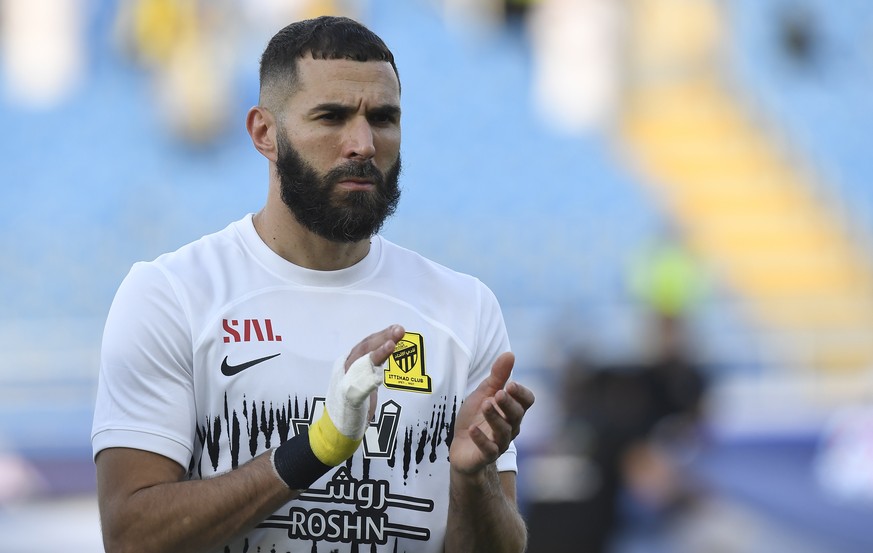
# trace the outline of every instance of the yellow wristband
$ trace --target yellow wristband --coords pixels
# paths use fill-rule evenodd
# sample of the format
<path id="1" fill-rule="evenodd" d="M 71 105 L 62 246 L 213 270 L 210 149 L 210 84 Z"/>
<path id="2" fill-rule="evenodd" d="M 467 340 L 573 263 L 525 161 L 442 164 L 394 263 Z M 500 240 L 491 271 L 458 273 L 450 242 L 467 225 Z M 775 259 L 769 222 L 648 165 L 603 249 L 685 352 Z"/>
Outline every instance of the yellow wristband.
<path id="1" fill-rule="evenodd" d="M 344 435 L 337 429 L 328 414 L 327 410 L 324 410 L 322 417 L 310 426 L 308 435 L 311 449 L 315 456 L 325 465 L 336 466 L 348 459 L 357 449 L 362 441 L 362 439 L 355 440 Z"/>

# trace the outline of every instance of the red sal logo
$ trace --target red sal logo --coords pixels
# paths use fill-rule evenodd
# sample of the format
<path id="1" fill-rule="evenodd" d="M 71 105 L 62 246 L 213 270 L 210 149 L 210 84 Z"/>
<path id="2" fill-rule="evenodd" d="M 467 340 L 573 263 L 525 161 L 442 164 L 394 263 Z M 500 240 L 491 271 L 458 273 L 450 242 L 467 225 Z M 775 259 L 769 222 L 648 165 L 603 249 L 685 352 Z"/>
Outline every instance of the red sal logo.
<path id="1" fill-rule="evenodd" d="M 248 342 L 252 341 L 265 342 L 282 341 L 282 336 L 274 333 L 271 319 L 244 319 L 240 320 L 232 319 L 223 319 L 222 324 L 225 334 L 223 338 L 224 343 L 237 342 Z"/>

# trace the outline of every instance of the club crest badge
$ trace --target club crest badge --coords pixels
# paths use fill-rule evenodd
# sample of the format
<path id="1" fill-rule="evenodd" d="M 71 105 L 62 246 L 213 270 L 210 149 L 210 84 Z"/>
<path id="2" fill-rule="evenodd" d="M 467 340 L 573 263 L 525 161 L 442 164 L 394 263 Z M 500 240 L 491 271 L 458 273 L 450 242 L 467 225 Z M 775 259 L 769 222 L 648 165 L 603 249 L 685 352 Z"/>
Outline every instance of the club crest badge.
<path id="1" fill-rule="evenodd" d="M 397 344 L 394 351 L 388 358 L 388 365 L 384 372 L 384 385 L 390 389 L 410 391 L 422 393 L 432 393 L 431 377 L 425 373 L 425 355 L 423 338 L 421 334 L 407 332 Z"/>

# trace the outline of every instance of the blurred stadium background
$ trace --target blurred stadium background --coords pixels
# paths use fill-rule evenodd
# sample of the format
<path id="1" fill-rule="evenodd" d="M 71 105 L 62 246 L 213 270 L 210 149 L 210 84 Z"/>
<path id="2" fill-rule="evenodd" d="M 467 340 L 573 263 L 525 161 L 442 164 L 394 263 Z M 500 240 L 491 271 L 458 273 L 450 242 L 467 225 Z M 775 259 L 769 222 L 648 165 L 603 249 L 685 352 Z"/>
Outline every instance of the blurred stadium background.
<path id="1" fill-rule="evenodd" d="M 588 365 L 617 366 L 652 352 L 651 313 L 682 315 L 689 350 L 709 385 L 692 444 L 658 448 L 667 464 L 620 500 L 623 522 L 609 539 L 611 552 L 765 552 L 850 553 L 873 550 L 873 164 L 869 134 L 873 121 L 873 2 L 863 0 L 65 0 L 0 0 L 0 179 L 5 213 L 0 226 L 0 552 L 101 551 L 89 437 L 102 324 L 115 290 L 132 263 L 174 249 L 259 208 L 265 196 L 266 164 L 250 145 L 243 123 L 246 110 L 257 101 L 257 60 L 270 35 L 291 20 L 321 13 L 350 14 L 372 27 L 395 51 L 404 87 L 404 199 L 384 232 L 390 239 L 487 282 L 501 300 L 518 359 L 517 378 L 533 386 L 539 397 L 519 440 L 522 506 L 531 517 L 532 552 L 573 550 L 574 529 L 590 523 L 568 515 L 596 481 L 584 460 L 554 446 L 566 442 L 564 386 L 579 357 Z M 664 509 L 658 491 L 676 482 L 694 482 L 694 509 Z M 544 504 L 567 515 L 542 518 Z"/>

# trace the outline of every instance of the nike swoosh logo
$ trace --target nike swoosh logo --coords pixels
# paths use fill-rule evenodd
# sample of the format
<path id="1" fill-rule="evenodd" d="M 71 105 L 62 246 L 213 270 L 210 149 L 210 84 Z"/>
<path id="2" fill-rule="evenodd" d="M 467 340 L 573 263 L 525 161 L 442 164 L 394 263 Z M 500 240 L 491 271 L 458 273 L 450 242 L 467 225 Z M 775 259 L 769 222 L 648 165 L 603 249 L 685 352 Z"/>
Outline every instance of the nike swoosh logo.
<path id="1" fill-rule="evenodd" d="M 236 365 L 232 365 L 228 364 L 228 357 L 226 356 L 222 362 L 221 371 L 225 376 L 233 376 L 251 367 L 280 355 L 280 353 L 256 359 Z"/>

